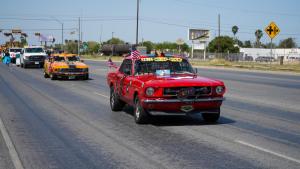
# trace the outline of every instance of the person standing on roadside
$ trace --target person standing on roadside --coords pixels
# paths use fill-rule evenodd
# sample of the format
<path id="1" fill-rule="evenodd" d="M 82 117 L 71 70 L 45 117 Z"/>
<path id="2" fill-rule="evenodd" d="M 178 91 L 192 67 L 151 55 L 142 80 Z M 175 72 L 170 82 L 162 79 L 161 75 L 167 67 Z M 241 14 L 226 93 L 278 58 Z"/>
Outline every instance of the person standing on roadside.
<path id="1" fill-rule="evenodd" d="M 8 67 L 11 61 L 10 55 L 8 51 L 5 51 L 4 53 L 3 60 L 2 58 L 3 63 L 7 65 Z"/>

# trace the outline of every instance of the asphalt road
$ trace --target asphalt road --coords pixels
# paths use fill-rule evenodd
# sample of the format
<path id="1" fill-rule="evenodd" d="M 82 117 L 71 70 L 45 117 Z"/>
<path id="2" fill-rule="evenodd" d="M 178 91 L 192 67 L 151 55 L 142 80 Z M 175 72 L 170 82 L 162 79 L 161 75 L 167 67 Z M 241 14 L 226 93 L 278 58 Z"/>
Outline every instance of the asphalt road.
<path id="1" fill-rule="evenodd" d="M 23 69 L 13 66 L 9 68 L 0 63 L 0 116 L 5 126 L 0 135 L 0 168 L 7 169 L 14 168 L 14 164 L 19 160 L 22 168 L 31 169 L 56 169 L 131 168 L 218 168 L 286 168 L 300 168 L 300 76 L 259 73 L 240 72 L 225 70 L 199 69 L 200 75 L 224 80 L 228 90 L 226 95 L 227 99 L 222 106 L 222 116 L 218 124 L 210 125 L 204 123 L 199 114 L 191 117 L 177 116 L 160 116 L 148 125 L 135 125 L 132 115 L 132 108 L 127 107 L 121 112 L 111 112 L 109 105 L 109 90 L 106 84 L 105 76 L 108 70 L 104 62 L 85 61 L 91 66 L 91 79 L 87 81 L 53 81 L 43 78 L 43 73 L 41 69 Z M 7 133 L 12 144 L 8 147 L 3 135 L 4 129 Z"/>

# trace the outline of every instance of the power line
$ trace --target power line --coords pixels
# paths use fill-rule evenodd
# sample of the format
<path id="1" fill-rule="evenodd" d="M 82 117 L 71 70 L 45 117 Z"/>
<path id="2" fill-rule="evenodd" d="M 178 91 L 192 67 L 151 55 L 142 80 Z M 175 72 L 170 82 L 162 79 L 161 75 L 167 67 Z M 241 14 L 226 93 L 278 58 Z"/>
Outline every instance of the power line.
<path id="1" fill-rule="evenodd" d="M 298 17 L 300 16 L 299 14 L 287 13 L 274 12 L 268 11 L 253 10 L 237 8 L 233 8 L 227 7 L 216 5 L 209 4 L 197 1 L 197 2 L 189 0 L 172 0 L 178 2 L 187 4 L 198 5 L 201 7 L 205 6 L 209 8 L 219 9 L 230 10 L 230 12 L 237 12 L 237 11 L 241 13 L 245 13 L 260 14 L 274 15 L 279 16 L 289 16 Z"/>

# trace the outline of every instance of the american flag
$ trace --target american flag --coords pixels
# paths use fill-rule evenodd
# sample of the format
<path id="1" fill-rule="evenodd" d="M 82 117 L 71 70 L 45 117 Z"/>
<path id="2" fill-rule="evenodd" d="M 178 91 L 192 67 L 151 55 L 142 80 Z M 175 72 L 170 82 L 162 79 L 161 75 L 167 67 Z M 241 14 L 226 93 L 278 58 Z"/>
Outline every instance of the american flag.
<path id="1" fill-rule="evenodd" d="M 116 63 L 113 63 L 113 62 L 110 57 L 107 62 L 107 67 L 108 65 L 111 69 L 111 67 L 116 68 L 118 67 L 114 64 Z"/>
<path id="2" fill-rule="evenodd" d="M 139 58 L 140 56 L 140 52 L 137 50 L 133 50 L 131 53 L 131 57 L 134 58 Z"/>

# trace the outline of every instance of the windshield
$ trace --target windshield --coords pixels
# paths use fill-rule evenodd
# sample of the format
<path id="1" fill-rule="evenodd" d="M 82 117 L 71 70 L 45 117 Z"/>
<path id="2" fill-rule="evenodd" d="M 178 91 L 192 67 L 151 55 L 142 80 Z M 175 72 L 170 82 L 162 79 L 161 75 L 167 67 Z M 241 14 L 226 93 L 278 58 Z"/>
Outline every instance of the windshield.
<path id="1" fill-rule="evenodd" d="M 175 74 L 186 74 L 186 73 L 190 74 L 194 74 L 192 67 L 187 60 L 183 59 L 179 59 L 175 61 L 174 60 L 170 61 L 171 60 L 163 61 L 147 61 L 137 60 L 135 66 L 135 74 L 138 74 L 151 73 L 160 75 L 162 72 L 162 74 L 166 73 Z"/>
<path id="2" fill-rule="evenodd" d="M 65 58 L 64 57 L 54 56 L 53 59 L 54 57 L 54 61 L 61 62 L 61 61 L 65 61 Z"/>
<path id="3" fill-rule="evenodd" d="M 21 52 L 22 49 L 10 49 L 10 52 L 15 52 L 13 53 Z"/>
<path id="4" fill-rule="evenodd" d="M 26 48 L 25 51 L 26 49 L 26 53 L 42 53 L 45 51 L 41 48 Z"/>
<path id="5" fill-rule="evenodd" d="M 70 62 L 75 61 L 80 61 L 79 57 L 75 56 L 71 56 L 73 57 L 67 57 L 68 61 L 72 61 Z"/>

